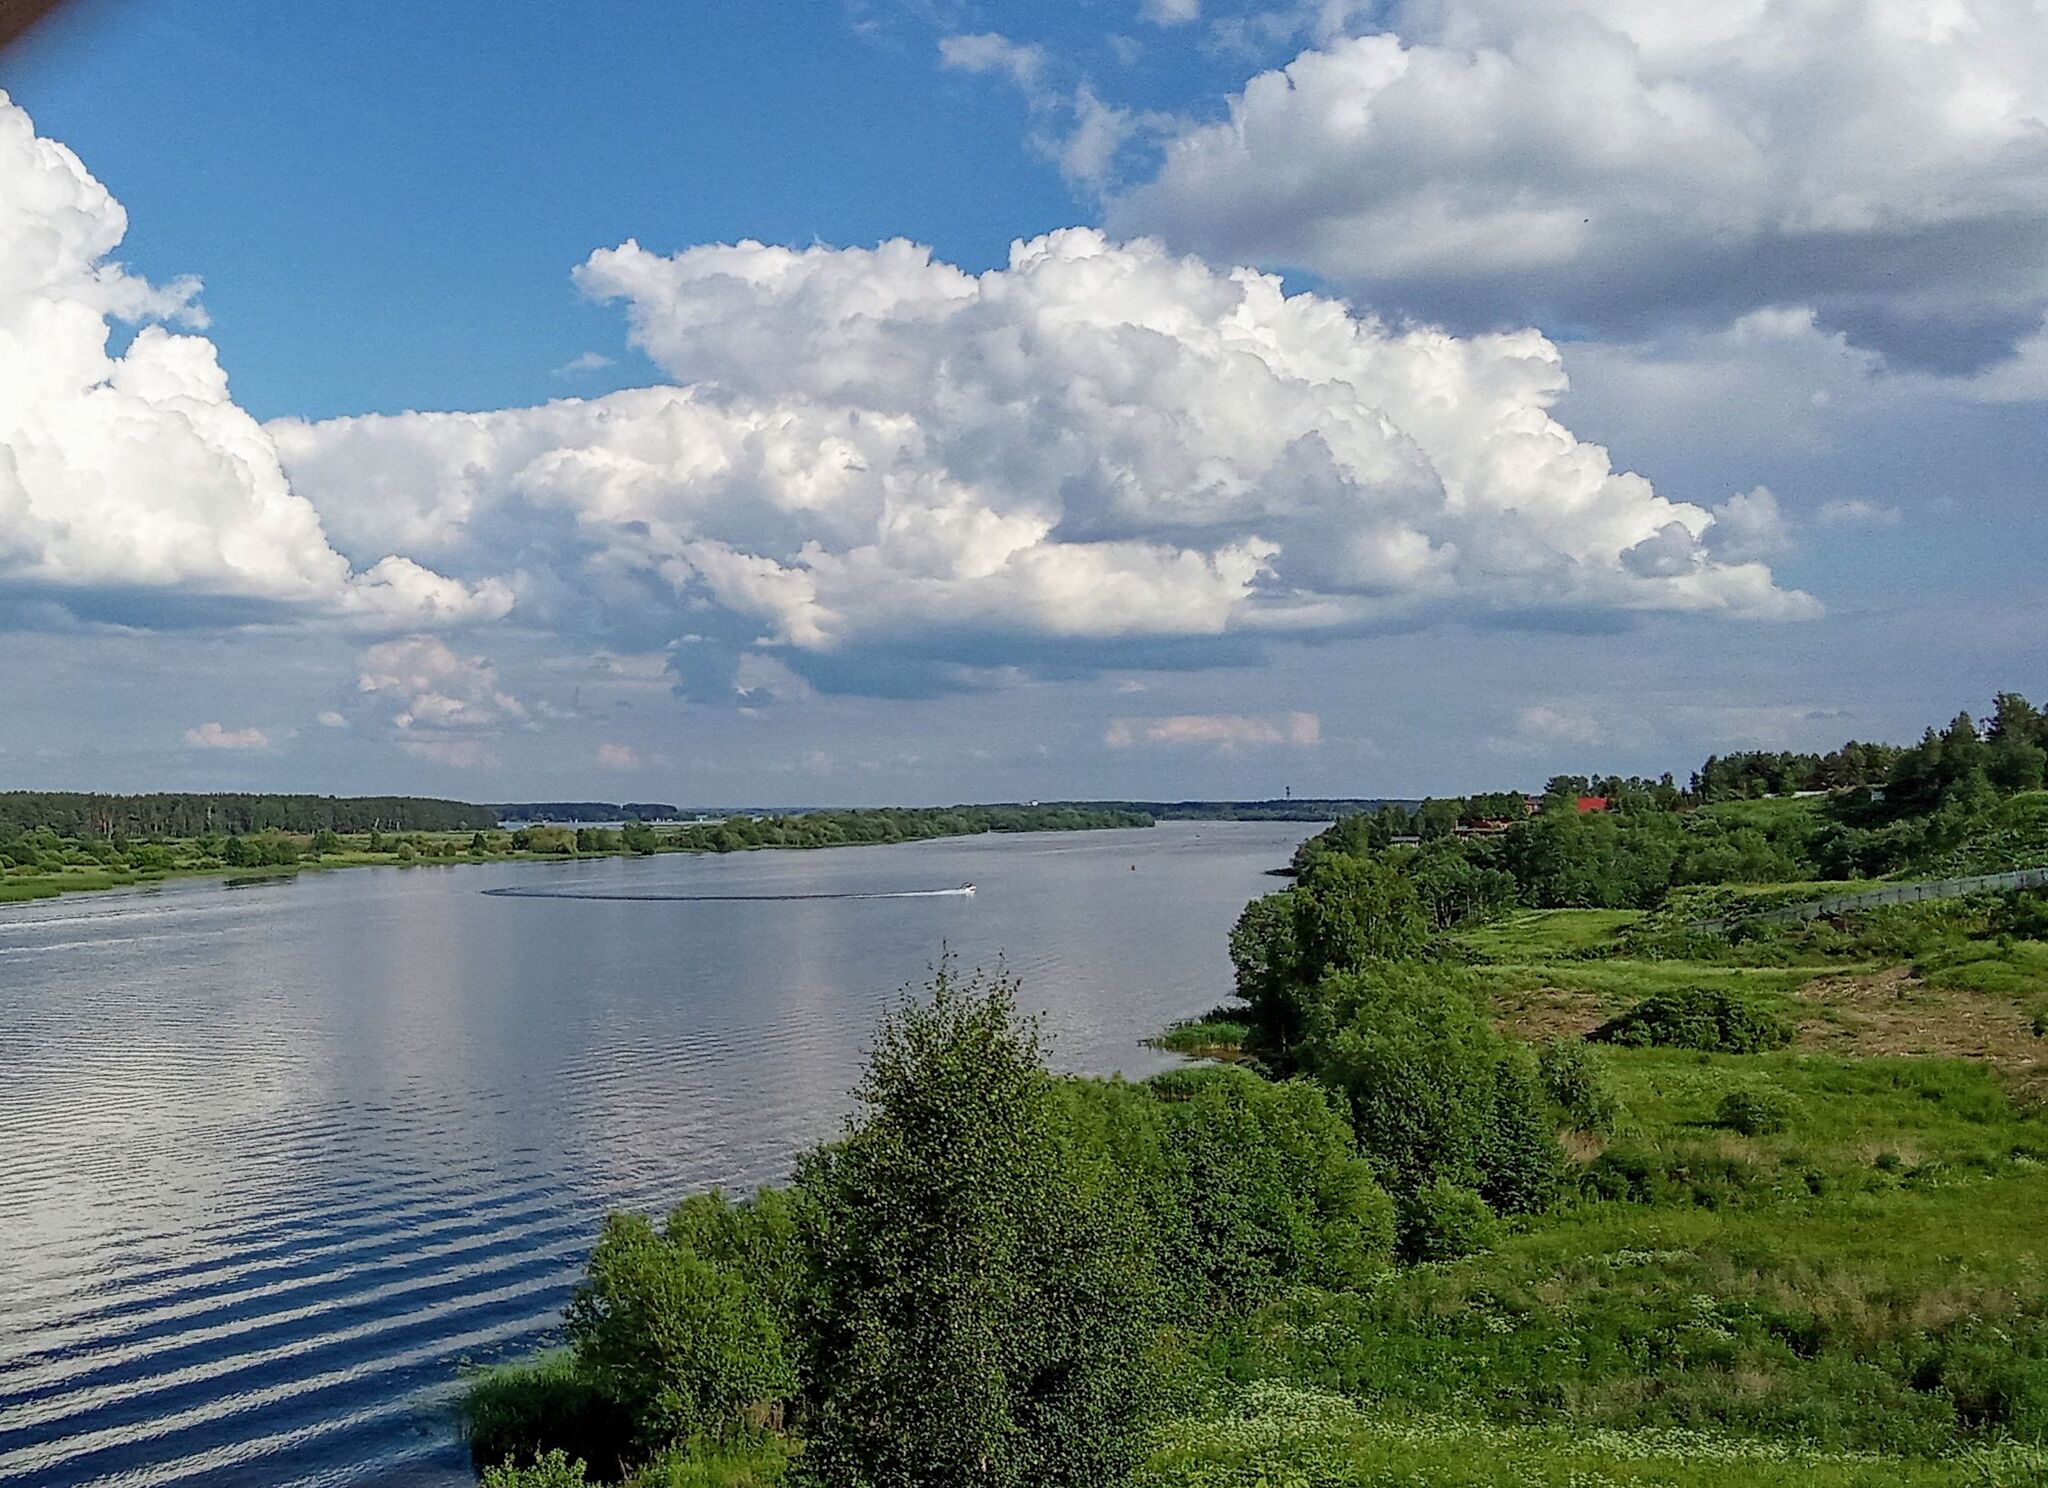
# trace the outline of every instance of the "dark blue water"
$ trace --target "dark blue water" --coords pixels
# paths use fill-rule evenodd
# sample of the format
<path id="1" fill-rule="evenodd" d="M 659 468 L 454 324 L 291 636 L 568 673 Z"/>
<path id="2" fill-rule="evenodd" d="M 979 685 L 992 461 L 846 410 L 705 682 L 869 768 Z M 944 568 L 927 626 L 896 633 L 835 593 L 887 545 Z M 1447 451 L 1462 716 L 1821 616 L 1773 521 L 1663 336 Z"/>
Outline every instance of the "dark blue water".
<path id="1" fill-rule="evenodd" d="M 214 881 L 0 908 L 0 1488 L 106 1485 L 459 1484 L 469 1480 L 446 1410 L 458 1363 L 522 1352 L 547 1339 L 605 1206 L 661 1210 L 688 1191 L 780 1179 L 797 1149 L 835 1133 L 877 1013 L 948 944 L 970 965 L 1005 955 L 1066 1068 L 1141 1073 L 1164 1062 L 1138 1042 L 1169 1019 L 1206 1010 L 1228 991 L 1225 932 L 1308 828 L 1257 824 L 1165 824 L 1151 830 L 974 839 L 822 852 L 317 873 L 235 889 Z M 972 881 L 976 894 L 920 895 Z"/>

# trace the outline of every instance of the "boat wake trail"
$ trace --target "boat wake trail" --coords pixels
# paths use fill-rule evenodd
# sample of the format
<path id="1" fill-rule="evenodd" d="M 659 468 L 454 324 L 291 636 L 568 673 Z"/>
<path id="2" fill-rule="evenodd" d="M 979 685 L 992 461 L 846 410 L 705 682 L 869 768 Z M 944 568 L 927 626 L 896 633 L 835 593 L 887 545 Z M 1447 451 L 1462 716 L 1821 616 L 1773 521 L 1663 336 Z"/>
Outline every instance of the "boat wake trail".
<path id="1" fill-rule="evenodd" d="M 480 892 L 490 897 L 643 902 L 769 902 L 868 900 L 973 896 L 976 886 L 968 884 L 953 887 L 894 891 L 721 894 L 676 893 L 645 891 L 578 890 L 506 887 L 487 889 Z"/>

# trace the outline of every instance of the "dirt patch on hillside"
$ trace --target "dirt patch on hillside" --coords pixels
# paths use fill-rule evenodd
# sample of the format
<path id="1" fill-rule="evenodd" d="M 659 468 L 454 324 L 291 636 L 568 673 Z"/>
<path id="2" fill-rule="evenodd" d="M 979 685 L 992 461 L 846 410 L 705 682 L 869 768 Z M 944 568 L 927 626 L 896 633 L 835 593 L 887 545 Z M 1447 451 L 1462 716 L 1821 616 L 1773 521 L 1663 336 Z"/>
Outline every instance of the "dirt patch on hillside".
<path id="1" fill-rule="evenodd" d="M 1802 1006 L 1796 1048 L 1845 1056 L 1929 1056 L 1983 1059 L 2027 1078 L 2048 1092 L 2048 1040 L 2033 1033 L 2031 1012 L 2008 999 L 1968 991 L 1930 987 L 1902 967 L 1869 975 L 1819 975 L 1792 994 Z M 1505 1032 L 1524 1040 L 1581 1039 L 1617 1011 L 1614 1001 L 1593 992 L 1540 988 L 1495 998 L 1495 1023 Z"/>
<path id="2" fill-rule="evenodd" d="M 1810 1009 L 1800 1024 L 1798 1047 L 1849 1056 L 1932 1056 L 1982 1059 L 2016 1071 L 2026 1071 L 2048 1060 L 2048 1040 L 2034 1034 L 2029 1013 L 2009 1000 L 1972 992 L 1931 987 L 1901 967 L 1873 974 L 1816 977 L 1794 995 Z"/>
<path id="3" fill-rule="evenodd" d="M 1613 1016 L 1608 1000 L 1595 993 L 1544 988 L 1495 998 L 1496 1025 L 1507 1034 L 1533 1042 L 1580 1039 Z"/>

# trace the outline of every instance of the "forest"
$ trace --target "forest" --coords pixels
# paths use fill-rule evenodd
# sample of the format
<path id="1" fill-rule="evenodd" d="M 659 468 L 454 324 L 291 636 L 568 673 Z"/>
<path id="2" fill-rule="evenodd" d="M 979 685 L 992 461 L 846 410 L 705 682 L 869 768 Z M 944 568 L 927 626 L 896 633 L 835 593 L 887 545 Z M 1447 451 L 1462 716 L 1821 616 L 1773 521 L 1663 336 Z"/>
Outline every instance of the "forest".
<path id="1" fill-rule="evenodd" d="M 12 791 L 0 793 L 0 835 L 12 836 L 42 828 L 66 838 L 95 839 L 248 835 L 268 831 L 308 834 L 323 830 L 347 832 L 471 831 L 498 825 L 492 808 L 447 800 L 400 797 L 350 797 L 224 793 L 162 793 L 119 795 L 61 792 Z"/>

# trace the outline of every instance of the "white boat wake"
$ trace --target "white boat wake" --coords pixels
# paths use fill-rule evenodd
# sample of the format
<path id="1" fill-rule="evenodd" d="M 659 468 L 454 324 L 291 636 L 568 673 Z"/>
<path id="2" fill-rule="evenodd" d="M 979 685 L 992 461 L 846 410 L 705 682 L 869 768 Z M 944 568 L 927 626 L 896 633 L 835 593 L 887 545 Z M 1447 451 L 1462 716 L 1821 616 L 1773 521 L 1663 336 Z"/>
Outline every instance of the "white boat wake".
<path id="1" fill-rule="evenodd" d="M 644 902 L 777 902 L 897 899 L 943 897 L 972 897 L 977 887 L 970 883 L 953 887 L 909 890 L 740 894 L 706 894 L 616 890 L 584 890 L 508 887 L 487 889 L 480 892 L 489 897 Z"/>

